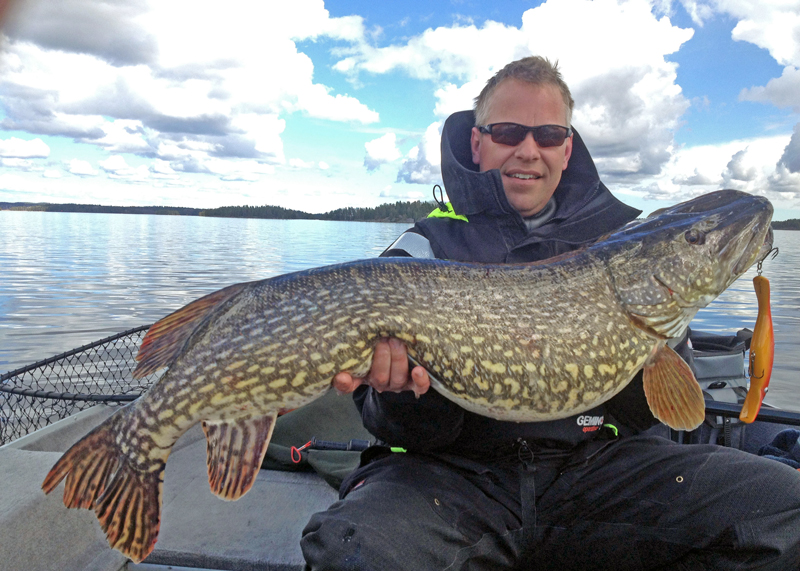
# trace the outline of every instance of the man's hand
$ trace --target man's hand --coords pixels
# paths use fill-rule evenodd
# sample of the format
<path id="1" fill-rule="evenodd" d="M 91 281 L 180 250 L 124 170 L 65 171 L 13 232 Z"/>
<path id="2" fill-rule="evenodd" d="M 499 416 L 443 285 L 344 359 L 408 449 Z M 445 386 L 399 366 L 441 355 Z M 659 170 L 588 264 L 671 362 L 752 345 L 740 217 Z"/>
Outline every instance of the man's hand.
<path id="1" fill-rule="evenodd" d="M 333 385 L 335 389 L 341 393 L 351 393 L 359 386 L 364 383 L 368 384 L 378 391 L 400 392 L 406 390 L 411 390 L 418 396 L 425 393 L 430 387 L 430 380 L 427 372 L 422 366 L 414 367 L 409 376 L 407 350 L 405 344 L 396 338 L 380 339 L 374 351 L 372 366 L 366 378 L 357 378 L 346 372 L 340 372 L 334 378 Z"/>

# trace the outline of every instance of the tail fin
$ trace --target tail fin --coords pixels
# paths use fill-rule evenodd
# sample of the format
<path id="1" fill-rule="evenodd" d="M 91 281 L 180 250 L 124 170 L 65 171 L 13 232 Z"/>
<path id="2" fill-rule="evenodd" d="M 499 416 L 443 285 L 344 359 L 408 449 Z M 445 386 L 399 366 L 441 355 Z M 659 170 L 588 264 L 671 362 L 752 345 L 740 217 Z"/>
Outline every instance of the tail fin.
<path id="1" fill-rule="evenodd" d="M 169 450 L 164 451 L 164 457 L 153 460 L 146 470 L 134 465 L 121 451 L 115 439 L 117 418 L 121 415 L 115 414 L 70 448 L 58 461 L 49 472 L 42 485 L 44 492 L 48 494 L 66 477 L 63 501 L 68 508 L 93 508 L 110 545 L 137 563 L 143 560 L 154 548 L 159 531 L 164 468 Z"/>

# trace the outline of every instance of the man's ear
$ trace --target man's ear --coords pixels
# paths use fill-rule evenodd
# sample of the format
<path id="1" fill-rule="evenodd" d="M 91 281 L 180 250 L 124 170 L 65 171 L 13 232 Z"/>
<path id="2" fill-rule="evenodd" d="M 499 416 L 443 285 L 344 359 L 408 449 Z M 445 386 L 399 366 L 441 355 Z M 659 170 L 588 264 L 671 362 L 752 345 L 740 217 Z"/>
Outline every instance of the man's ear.
<path id="1" fill-rule="evenodd" d="M 474 164 L 479 165 L 480 163 L 480 152 L 481 134 L 477 127 L 473 127 L 471 131 L 471 145 L 472 159 Z"/>
<path id="2" fill-rule="evenodd" d="M 571 156 L 573 145 L 573 136 L 570 136 L 566 141 L 565 156 L 563 164 L 562 171 L 567 169 L 568 163 Z"/>

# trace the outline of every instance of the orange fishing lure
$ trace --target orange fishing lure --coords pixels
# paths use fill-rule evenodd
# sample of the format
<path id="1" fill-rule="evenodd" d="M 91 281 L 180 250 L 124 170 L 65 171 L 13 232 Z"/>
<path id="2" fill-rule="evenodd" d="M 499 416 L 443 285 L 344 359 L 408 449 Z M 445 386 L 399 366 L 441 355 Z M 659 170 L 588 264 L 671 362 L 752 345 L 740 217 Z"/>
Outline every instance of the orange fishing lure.
<path id="1" fill-rule="evenodd" d="M 764 277 L 758 274 L 753 280 L 758 302 L 758 313 L 750 348 L 749 370 L 750 378 L 750 386 L 739 417 L 744 423 L 751 423 L 756 419 L 769 384 L 774 360 L 774 337 L 770 304 L 770 294 L 769 281 Z"/>

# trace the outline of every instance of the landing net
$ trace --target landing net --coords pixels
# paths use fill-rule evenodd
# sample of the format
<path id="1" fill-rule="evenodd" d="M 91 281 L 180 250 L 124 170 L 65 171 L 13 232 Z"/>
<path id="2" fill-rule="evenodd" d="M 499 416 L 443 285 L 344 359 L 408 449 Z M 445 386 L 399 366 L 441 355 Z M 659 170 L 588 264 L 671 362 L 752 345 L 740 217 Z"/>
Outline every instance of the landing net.
<path id="1" fill-rule="evenodd" d="M 133 379 L 132 372 L 136 365 L 135 357 L 142 339 L 151 326 L 147 325 L 131 329 L 4 374 L 0 378 L 0 446 L 99 403 L 114 405 L 124 404 L 138 398 L 164 371 L 159 371 L 141 379 Z"/>

